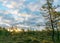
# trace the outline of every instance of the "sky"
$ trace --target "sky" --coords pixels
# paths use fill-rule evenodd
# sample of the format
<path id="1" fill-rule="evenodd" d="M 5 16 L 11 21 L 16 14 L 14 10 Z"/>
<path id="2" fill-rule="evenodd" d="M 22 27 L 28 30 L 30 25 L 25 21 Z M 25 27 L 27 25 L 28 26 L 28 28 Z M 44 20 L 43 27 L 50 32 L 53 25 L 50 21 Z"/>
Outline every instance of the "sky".
<path id="1" fill-rule="evenodd" d="M 35 26 L 40 23 L 40 24 L 44 23 L 44 18 L 40 12 L 40 10 L 41 6 L 46 2 L 43 0 L 0 0 L 0 26 L 19 26 L 24 27 Z M 54 6 L 55 5 L 59 4 L 59 0 L 55 0 L 54 2 Z M 58 10 L 56 11 L 59 11 L 59 7 Z"/>

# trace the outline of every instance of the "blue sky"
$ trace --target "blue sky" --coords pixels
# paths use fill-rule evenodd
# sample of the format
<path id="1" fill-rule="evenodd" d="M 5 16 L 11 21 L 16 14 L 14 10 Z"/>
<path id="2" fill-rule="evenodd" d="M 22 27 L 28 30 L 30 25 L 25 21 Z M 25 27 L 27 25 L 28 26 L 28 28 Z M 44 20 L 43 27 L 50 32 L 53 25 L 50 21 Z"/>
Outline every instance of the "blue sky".
<path id="1" fill-rule="evenodd" d="M 25 26 L 29 27 L 30 26 L 34 26 L 39 23 L 42 22 L 40 23 L 44 23 L 44 19 L 42 15 L 41 13 L 40 15 L 40 10 L 41 6 L 46 2 L 43 0 L 0 0 L 0 26 L 6 26 L 4 25 L 9 26 L 14 25 L 21 26 Z M 54 1 L 55 5 L 59 4 L 59 0 L 56 0 Z M 59 9 L 58 8 L 58 10 L 59 10 Z"/>

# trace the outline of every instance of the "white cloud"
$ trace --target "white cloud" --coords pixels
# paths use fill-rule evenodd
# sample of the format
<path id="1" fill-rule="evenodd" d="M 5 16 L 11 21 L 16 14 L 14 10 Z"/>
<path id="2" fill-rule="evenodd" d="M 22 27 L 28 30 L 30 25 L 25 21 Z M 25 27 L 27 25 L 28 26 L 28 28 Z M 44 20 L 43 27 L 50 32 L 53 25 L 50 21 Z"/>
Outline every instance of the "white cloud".
<path id="1" fill-rule="evenodd" d="M 3 21 L 0 16 L 0 26 L 6 25 L 4 26 L 10 26 L 9 23 L 11 21 L 5 20 Z"/>
<path id="2" fill-rule="evenodd" d="M 10 20 L 2 20 L 2 22 L 10 24 L 8 23 L 12 23 L 11 22 Z"/>
<path id="3" fill-rule="evenodd" d="M 0 19 L 0 24 L 5 24 L 9 26 L 11 25 L 9 24 L 13 24 L 19 22 L 23 22 L 25 19 L 25 21 L 29 21 L 30 23 L 30 19 L 32 19 L 38 17 L 38 14 L 37 16 L 32 14 L 32 12 L 37 11 L 39 11 L 40 7 L 41 7 L 40 0 L 37 2 L 39 3 L 33 3 L 35 2 L 31 3 L 28 3 L 30 4 L 26 5 L 23 3 L 27 0 L 0 0 L 0 2 L 2 2 L 4 7 L 7 7 L 8 9 L 9 10 L 1 11 L 0 12 L 1 13 L 4 15 L 1 17 L 5 16 L 5 14 L 9 15 L 12 14 L 12 18 L 15 20 L 6 20 L 4 17 L 2 21 L 1 19 L 3 18 Z M 32 10 L 31 11 L 28 15 L 28 11 L 27 10 L 25 14 L 24 12 L 22 13 L 18 12 L 22 10 L 19 9 L 23 9 L 23 11 L 26 7 L 28 10 Z M 41 18 L 37 18 L 38 20 L 34 22 L 40 22 L 40 20 L 42 23 L 42 20 L 39 19 Z M 29 27 L 29 26 L 22 24 L 24 25 L 20 25 L 18 26 L 25 27 Z M 43 2 L 42 0 L 41 4 Z"/>
<path id="4" fill-rule="evenodd" d="M 36 11 L 39 10 L 41 6 L 39 6 L 40 2 L 36 3 L 31 3 L 26 6 L 32 11 Z"/>
<path id="5" fill-rule="evenodd" d="M 2 17 L 0 15 L 0 24 L 1 22 Z"/>
<path id="6" fill-rule="evenodd" d="M 16 26 L 19 27 L 28 27 L 30 26 L 24 25 L 19 24 L 19 25 Z"/>
<path id="7" fill-rule="evenodd" d="M 18 21 L 23 22 L 24 20 L 24 18 L 15 17 L 15 21 Z"/>
<path id="8" fill-rule="evenodd" d="M 40 6 L 39 8 L 39 5 L 35 4 L 37 5 L 31 5 L 33 4 L 29 5 L 28 4 L 28 8 L 32 11 L 36 11 L 39 10 Z"/>
<path id="9" fill-rule="evenodd" d="M 47 2 L 44 0 L 41 1 L 39 0 L 35 3 L 31 3 L 26 6 L 32 11 L 40 11 L 41 6 Z"/>
<path id="10" fill-rule="evenodd" d="M 9 4 L 5 4 L 9 1 L 5 1 L 3 4 L 3 6 L 7 7 L 8 8 L 16 8 L 14 7 L 18 4 L 16 2 L 12 2 Z"/>
<path id="11" fill-rule="evenodd" d="M 55 3 L 59 2 L 57 1 L 59 0 L 54 0 Z"/>
<path id="12" fill-rule="evenodd" d="M 60 11 L 60 7 L 56 9 L 54 10 L 56 11 Z"/>
<path id="13" fill-rule="evenodd" d="M 9 10 L 7 11 L 11 14 L 16 14 L 17 15 L 18 14 L 18 10 Z"/>

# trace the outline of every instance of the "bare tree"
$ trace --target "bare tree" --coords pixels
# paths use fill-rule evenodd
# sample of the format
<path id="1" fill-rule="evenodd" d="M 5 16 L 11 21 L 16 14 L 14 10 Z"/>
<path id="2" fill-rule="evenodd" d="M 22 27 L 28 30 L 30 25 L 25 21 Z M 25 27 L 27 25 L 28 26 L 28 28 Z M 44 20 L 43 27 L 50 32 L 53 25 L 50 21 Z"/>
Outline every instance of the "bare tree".
<path id="1" fill-rule="evenodd" d="M 60 20 L 58 17 L 58 12 L 57 12 L 54 10 L 60 6 L 55 7 L 54 5 L 53 7 L 53 1 L 55 0 L 46 0 L 46 4 L 45 4 L 41 7 L 46 10 L 43 10 L 47 13 L 44 13 L 45 18 L 46 16 L 47 23 L 46 21 L 46 25 L 52 29 L 52 39 L 54 43 L 55 43 L 54 35 L 55 33 L 54 32 L 56 27 L 57 31 L 57 38 L 59 41 L 59 32 L 57 24 L 57 20 L 58 21 Z M 60 16 L 59 15 L 59 17 L 60 17 Z M 58 18 L 59 19 L 57 19 L 57 18 Z M 47 19 L 48 19 L 49 20 L 47 20 Z"/>

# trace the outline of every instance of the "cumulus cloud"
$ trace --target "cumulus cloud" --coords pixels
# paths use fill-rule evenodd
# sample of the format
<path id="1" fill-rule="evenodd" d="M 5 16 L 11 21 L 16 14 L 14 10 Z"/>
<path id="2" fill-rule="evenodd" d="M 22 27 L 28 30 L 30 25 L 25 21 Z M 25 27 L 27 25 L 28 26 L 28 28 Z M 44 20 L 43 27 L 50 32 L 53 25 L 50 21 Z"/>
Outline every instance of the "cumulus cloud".
<path id="1" fill-rule="evenodd" d="M 42 7 L 42 2 L 44 1 L 36 0 L 0 0 L 1 5 L 4 7 L 4 10 L 1 9 L 0 12 L 0 25 L 3 25 L 3 23 L 5 27 L 5 24 L 9 26 L 14 25 L 18 25 L 22 27 L 28 27 L 32 25 L 32 26 L 37 24 L 39 22 L 43 22 L 44 19 L 40 13 L 40 10 L 39 12 L 41 5 Z M 5 9 L 6 8 L 8 9 Z M 21 24 L 22 24 L 22 25 L 21 26 Z"/>
<path id="2" fill-rule="evenodd" d="M 4 5 L 2 6 L 4 6 L 11 9 L 15 7 L 17 4 L 18 3 L 14 2 L 9 3 L 9 1 L 7 5 L 7 2 L 6 2 L 2 4 Z"/>

